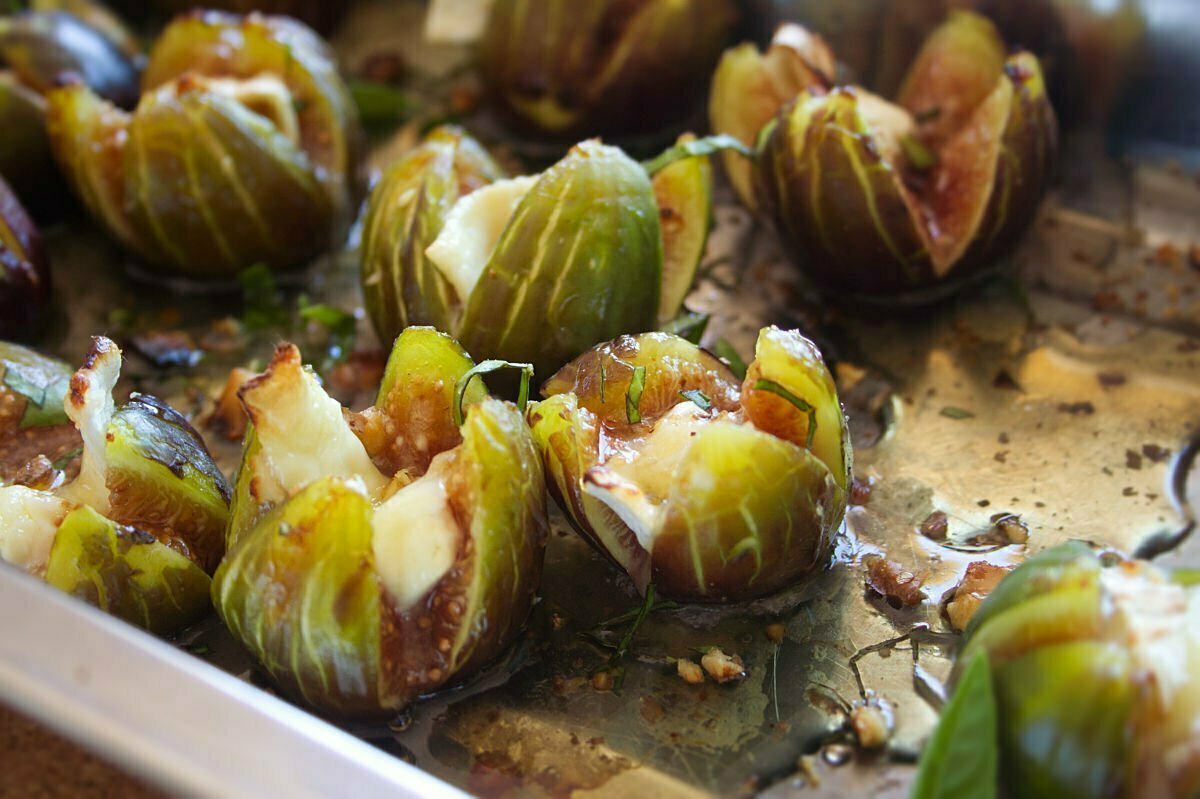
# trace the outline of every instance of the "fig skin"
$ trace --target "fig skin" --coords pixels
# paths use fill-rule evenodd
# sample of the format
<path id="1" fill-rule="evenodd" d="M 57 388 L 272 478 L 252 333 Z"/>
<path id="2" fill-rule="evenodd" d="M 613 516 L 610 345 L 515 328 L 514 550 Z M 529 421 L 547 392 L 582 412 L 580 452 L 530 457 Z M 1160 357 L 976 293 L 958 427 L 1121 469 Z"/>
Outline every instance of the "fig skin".
<path id="1" fill-rule="evenodd" d="M 542 464 L 520 412 L 510 404 L 490 397 L 477 377 L 459 392 L 458 385 L 474 364 L 452 338 L 429 327 L 409 327 L 396 338 L 376 404 L 362 413 L 343 412 L 303 369 L 297 349 L 282 344 L 267 372 L 245 384 L 240 393 L 253 425 L 247 434 L 228 535 L 229 553 L 214 577 L 213 600 L 222 619 L 285 693 L 328 714 L 379 718 L 394 713 L 421 695 L 464 680 L 504 650 L 516 637 L 534 601 L 548 532 Z M 397 551 L 380 547 L 380 537 L 407 540 L 403 554 L 419 568 L 402 574 L 428 577 L 416 591 L 395 581 Z M 444 506 L 404 506 L 404 514 L 387 513 L 388 502 L 421 487 L 435 490 Z M 440 555 L 428 543 L 450 536 L 444 570 L 420 571 Z M 300 441 L 288 433 L 300 424 L 313 432 L 313 441 Z M 456 426 L 452 409 L 460 401 L 465 409 L 463 425 Z M 438 528 L 424 516 L 433 509 L 441 514 Z"/>
<path id="2" fill-rule="evenodd" d="M 1083 542 L 1072 542 L 1038 553 L 1012 571 L 991 591 L 967 626 L 956 672 L 978 655 L 989 659 L 999 712 L 999 739 L 1004 787 L 1013 795 L 1035 797 L 1192 796 L 1200 786 L 1200 741 L 1196 733 L 1200 712 L 1200 697 L 1193 678 L 1200 663 L 1200 591 L 1145 562 L 1128 561 L 1106 566 Z"/>
<path id="3" fill-rule="evenodd" d="M 684 119 L 700 100 L 704 83 L 733 32 L 739 5 L 728 0 L 598 0 L 582 4 L 568 0 L 499 0 L 493 6 L 481 49 L 481 74 L 487 86 L 489 97 L 508 123 L 525 135 L 571 142 L 588 136 L 625 136 L 653 133 Z"/>
<path id="4" fill-rule="evenodd" d="M 111 396 L 121 368 L 121 352 L 111 340 L 99 337 L 82 365 L 63 388 L 60 380 L 44 385 L 39 402 L 45 407 L 55 397 L 82 438 L 78 475 L 69 480 L 43 458 L 49 478 L 44 486 L 0 485 L 0 556 L 58 588 L 157 634 L 171 634 L 202 616 L 209 608 L 210 576 L 224 553 L 224 533 L 229 513 L 230 489 L 199 436 L 183 416 L 152 396 L 135 394 L 119 408 Z M 54 363 L 8 352 L 7 368 L 19 365 L 25 385 L 35 385 L 35 369 L 54 377 Z M 48 415 L 41 408 L 47 424 L 58 425 L 59 418 Z"/>
<path id="5" fill-rule="evenodd" d="M 49 312 L 52 298 L 51 271 L 49 259 L 36 226 L 4 179 L 0 176 L 0 338 L 28 340 L 38 334 Z"/>
<path id="6" fill-rule="evenodd" d="M 958 11 L 930 36 L 903 84 L 898 104 L 891 104 L 858 87 L 810 86 L 793 99 L 760 132 L 752 198 L 774 221 L 797 266 L 825 292 L 887 303 L 934 301 L 1001 262 L 1014 249 L 1035 216 L 1048 185 L 1057 147 L 1057 125 L 1036 57 L 1023 51 L 1008 56 L 994 25 L 978 15 Z"/>
<path id="7" fill-rule="evenodd" d="M 225 280 L 259 262 L 278 270 L 298 269 L 343 240 L 356 207 L 360 137 L 357 114 L 328 47 L 313 31 L 288 18 L 193 12 L 169 23 L 150 53 L 143 77 L 143 92 L 136 108 L 127 114 L 78 83 L 48 92 L 47 127 L 53 155 L 88 210 L 106 226 L 111 235 L 158 273 L 201 280 Z"/>
<path id="8" fill-rule="evenodd" d="M 661 333 L 626 336 L 596 347 L 563 368 L 543 386 L 544 400 L 529 408 L 527 417 L 544 462 L 552 494 L 580 534 L 629 575 L 640 592 L 652 585 L 663 596 L 694 602 L 732 602 L 768 595 L 824 567 L 845 509 L 850 460 L 848 436 L 832 380 L 814 347 L 795 331 L 763 329 L 746 385 L 721 360 L 681 338 Z M 769 388 L 813 409 L 816 427 L 806 426 L 803 440 L 793 441 L 790 415 L 761 401 Z"/>

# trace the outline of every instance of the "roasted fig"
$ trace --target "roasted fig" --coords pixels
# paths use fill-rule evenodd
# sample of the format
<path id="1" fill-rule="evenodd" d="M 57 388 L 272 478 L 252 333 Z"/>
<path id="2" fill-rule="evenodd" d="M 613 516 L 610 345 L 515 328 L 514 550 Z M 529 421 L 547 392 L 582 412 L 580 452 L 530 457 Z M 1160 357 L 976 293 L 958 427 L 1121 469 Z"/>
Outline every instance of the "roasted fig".
<path id="1" fill-rule="evenodd" d="M 0 173 L 37 219 L 56 219 L 69 193 L 55 165 L 46 132 L 46 103 L 41 94 L 66 79 L 90 81 L 93 89 L 117 103 L 131 105 L 137 98 L 141 47 L 116 16 L 93 0 L 32 0 L 29 11 L 0 19 L 0 125 L 6 133 L 0 139 Z"/>
<path id="2" fill-rule="evenodd" d="M 1200 614 L 1200 588 L 1181 584 L 1146 562 L 1126 561 L 1106 568 L 1088 547 L 1076 541 L 1041 553 L 1014 570 L 988 596 L 966 630 L 960 664 L 982 656 L 989 662 L 998 714 L 1001 778 L 1008 795 L 1027 797 L 1193 797 L 1200 788 Z"/>
<path id="3" fill-rule="evenodd" d="M 494 3 L 483 41 L 481 72 L 490 96 L 505 116 L 524 133 L 570 141 L 586 136 L 646 134 L 680 122 L 701 100 L 704 83 L 733 31 L 737 4 L 728 0 L 593 0 L 585 4 L 565 0 L 499 0 Z"/>
<path id="4" fill-rule="evenodd" d="M 362 281 L 368 309 L 382 340 L 391 340 L 407 324 L 429 324 L 457 335 L 468 349 L 485 357 L 532 363 L 539 372 L 547 374 L 595 343 L 629 330 L 641 331 L 675 315 L 690 287 L 707 238 L 712 176 L 704 155 L 671 162 L 650 179 L 645 169 L 618 149 L 592 141 L 580 143 L 558 163 L 540 175 L 506 179 L 480 146 L 459 130 L 441 128 L 386 173 L 371 195 L 363 234 Z"/>
<path id="5" fill-rule="evenodd" d="M 111 398 L 121 365 L 121 353 L 109 339 L 97 338 L 84 366 L 72 377 L 63 407 L 83 438 L 79 475 L 65 484 L 61 476 L 39 489 L 22 485 L 0 486 L 0 558 L 112 613 L 158 633 L 168 633 L 197 618 L 208 608 L 209 577 L 224 552 L 224 532 L 228 517 L 229 488 L 198 435 L 181 415 L 153 397 L 136 394 L 119 409 Z"/>
<path id="6" fill-rule="evenodd" d="M 22 84 L 11 71 L 0 70 L 0 125 L 6 133 L 0 140 L 0 173 L 28 211 L 39 221 L 53 220 L 60 216 L 70 194 L 54 161 L 46 131 L 46 103 L 41 95 Z"/>
<path id="7" fill-rule="evenodd" d="M 244 14 L 254 12 L 292 17 L 301 21 L 319 31 L 325 33 L 332 31 L 345 14 L 351 4 L 351 0 L 208 0 L 202 7 Z M 196 7 L 194 0 L 155 0 L 154 5 L 169 13 L 183 13 Z M 144 6 L 143 2 L 130 5 Z"/>
<path id="8" fill-rule="evenodd" d="M 239 393 L 253 425 L 246 440 L 228 536 L 229 553 L 215 576 L 213 595 L 219 613 L 233 633 L 286 692 L 323 711 L 344 715 L 376 715 L 397 711 L 421 694 L 463 679 L 502 651 L 514 638 L 531 607 L 539 578 L 547 533 L 542 465 L 518 409 L 487 395 L 467 354 L 450 338 L 429 328 L 408 328 L 395 341 L 376 406 L 360 414 L 347 413 L 323 391 L 292 345 L 281 345 L 266 373 L 245 384 Z M 456 411 L 465 406 L 465 421 L 455 425 Z"/>
<path id="9" fill-rule="evenodd" d="M 1006 57 L 1003 43 L 990 21 L 968 12 L 957 12 L 931 36 L 905 81 L 898 105 L 890 104 L 859 88 L 836 88 L 827 94 L 804 92 L 763 130 L 756 170 L 759 199 L 774 218 L 797 263 L 819 287 L 838 293 L 888 299 L 933 299 L 993 264 L 1010 251 L 1034 217 L 1048 182 L 1058 131 L 1036 58 L 1024 51 Z"/>
<path id="10" fill-rule="evenodd" d="M 689 601 L 714 602 L 739 600 L 766 595 L 823 566 L 845 509 L 851 453 L 846 425 L 831 377 L 815 347 L 800 334 L 771 327 L 760 332 L 755 358 L 745 380 L 740 382 L 724 362 L 683 339 L 660 332 L 624 337 L 595 347 L 554 375 L 541 389 L 546 399 L 530 408 L 527 418 L 544 461 L 552 491 L 579 532 L 629 574 L 641 592 L 652 583 L 659 594 Z"/>
<path id="11" fill-rule="evenodd" d="M 48 94 L 48 131 L 55 156 L 83 201 L 116 238 L 156 269 L 200 279 L 226 278 L 258 262 L 279 270 L 299 267 L 343 238 L 353 211 L 358 129 L 356 113 L 326 43 L 300 23 L 284 18 L 198 12 L 177 19 L 166 28 L 150 55 L 143 81 L 145 90 L 135 111 L 126 114 L 77 83 Z"/>
<path id="12" fill-rule="evenodd" d="M 712 81 L 708 110 L 712 131 L 732 135 L 748 146 L 754 146 L 760 130 L 791 100 L 804 91 L 819 93 L 832 86 L 837 64 L 833 53 L 824 40 L 798 25 L 784 23 L 776 32 L 765 55 L 753 43 L 744 43 L 725 52 L 718 65 Z M 724 158 L 726 173 L 742 202 L 753 210 L 758 206 L 753 184 L 752 163 L 734 153 L 727 153 Z"/>
<path id="13" fill-rule="evenodd" d="M 36 227 L 4 179 L 0 176 L 0 338 L 26 339 L 36 334 L 48 311 L 51 299 L 51 276 L 49 260 Z"/>
<path id="14" fill-rule="evenodd" d="M 23 84 L 44 95 L 69 75 L 73 75 L 102 97 L 122 107 L 130 107 L 137 101 L 139 76 L 137 65 L 118 43 L 72 14 L 59 11 L 29 12 L 0 18 L 0 59 L 13 71 Z"/>

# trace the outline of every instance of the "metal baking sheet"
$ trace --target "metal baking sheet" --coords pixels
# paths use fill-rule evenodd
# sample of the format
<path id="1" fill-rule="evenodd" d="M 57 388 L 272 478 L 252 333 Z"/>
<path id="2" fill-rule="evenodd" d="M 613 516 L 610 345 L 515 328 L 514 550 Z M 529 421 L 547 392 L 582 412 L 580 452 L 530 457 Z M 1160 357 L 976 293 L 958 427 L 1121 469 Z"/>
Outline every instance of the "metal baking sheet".
<path id="1" fill-rule="evenodd" d="M 248 751 L 259 769 L 373 776 L 425 796 L 435 789 L 401 761 L 473 794 L 590 797 L 635 795 L 903 796 L 937 711 L 914 685 L 914 664 L 936 681 L 950 669 L 946 648 L 907 642 L 868 651 L 921 625 L 943 630 L 938 601 L 972 560 L 1019 561 L 1026 553 L 1073 537 L 1175 563 L 1200 564 L 1200 546 L 1192 535 L 1200 485 L 1192 466 L 1200 421 L 1200 270 L 1188 250 L 1200 241 L 1200 182 L 1190 167 L 1130 145 L 1137 158 L 1112 158 L 1111 140 L 1087 131 L 1068 139 L 1061 180 L 1033 230 L 1003 273 L 941 305 L 898 313 L 827 303 L 811 294 L 767 230 L 720 188 L 703 275 L 687 304 L 712 315 L 705 342 L 725 338 L 747 355 L 762 324 L 796 325 L 818 341 L 835 367 L 856 443 L 856 473 L 871 486 L 869 501 L 850 510 L 832 568 L 813 581 L 769 599 L 730 608 L 688 607 L 654 613 L 635 641 L 621 692 L 595 689 L 589 676 L 606 658 L 583 635 L 639 602 L 629 582 L 556 520 L 540 595 L 525 634 L 503 658 L 467 684 L 421 701 L 388 725 L 340 725 L 369 748 L 273 698 L 265 679 L 214 618 L 181 635 L 172 653 L 162 643 L 0 570 L 0 605 L 11 595 L 33 616 L 3 638 L 0 696 L 166 788 L 202 795 L 279 794 L 278 786 L 244 782 Z M 97 332 L 128 340 L 139 331 L 173 328 L 203 342 L 236 307 L 237 293 L 167 293 L 142 281 L 98 231 L 80 220 L 49 232 L 63 323 L 42 345 L 74 364 Z M 196 420 L 228 473 L 235 468 L 239 449 L 203 424 L 231 366 L 261 363 L 280 336 L 299 338 L 307 352 L 321 352 L 322 330 L 302 327 L 249 334 L 224 351 L 209 349 L 195 369 L 158 369 L 130 354 L 124 384 L 163 395 Z M 453 76 L 463 50 L 416 45 L 421 3 L 362 5 L 334 41 L 351 69 L 371 52 L 401 50 L 416 68 Z M 1029 543 L 976 552 L 951 551 L 920 536 L 918 526 L 934 510 L 944 511 L 956 539 L 987 530 L 996 513 L 1017 514 L 1030 528 Z M 878 551 L 924 574 L 928 603 L 897 611 L 865 589 L 859 559 Z M 358 308 L 357 255 L 351 250 L 324 259 L 284 293 L 288 303 L 301 293 L 347 310 Z M 847 747 L 844 706 L 860 698 L 860 681 L 894 708 L 896 728 L 884 751 L 868 754 Z M 744 658 L 751 676 L 735 686 L 687 686 L 667 660 L 713 644 Z M 157 692 L 178 694 L 177 714 L 156 713 L 153 695 L 104 681 L 72 679 L 66 664 L 90 662 L 95 651 L 121 653 L 94 668 L 127 667 Z M 414 128 L 374 142 L 376 168 L 413 140 Z M 258 719 L 289 744 L 264 747 L 246 718 Z M 333 381 L 351 405 L 369 402 L 370 388 Z M 360 315 L 358 349 L 379 349 Z M 193 742 L 200 733 L 219 750 L 230 757 L 209 757 Z M 777 622 L 786 632 L 778 643 L 765 634 Z"/>

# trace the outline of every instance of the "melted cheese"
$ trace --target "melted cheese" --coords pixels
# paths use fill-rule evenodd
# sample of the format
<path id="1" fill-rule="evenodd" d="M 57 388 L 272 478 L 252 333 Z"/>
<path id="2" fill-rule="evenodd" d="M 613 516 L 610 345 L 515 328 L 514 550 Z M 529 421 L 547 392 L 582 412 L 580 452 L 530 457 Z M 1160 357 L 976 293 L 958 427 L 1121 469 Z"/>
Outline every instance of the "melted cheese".
<path id="1" fill-rule="evenodd" d="M 71 508 L 70 503 L 51 494 L 21 486 L 0 486 L 0 559 L 34 575 L 43 576 L 48 564 L 51 549 L 59 526 Z"/>
<path id="2" fill-rule="evenodd" d="M 456 560 L 461 536 L 459 528 L 450 508 L 440 458 L 425 476 L 402 488 L 377 508 L 374 517 L 373 547 L 377 572 L 384 587 L 399 610 L 408 609 L 422 599 L 451 568 Z"/>
<path id="3" fill-rule="evenodd" d="M 461 303 L 466 303 L 510 219 L 521 201 L 537 180 L 535 175 L 496 182 L 472 192 L 458 201 L 449 213 L 438 237 L 426 250 L 426 254 L 454 288 Z"/>

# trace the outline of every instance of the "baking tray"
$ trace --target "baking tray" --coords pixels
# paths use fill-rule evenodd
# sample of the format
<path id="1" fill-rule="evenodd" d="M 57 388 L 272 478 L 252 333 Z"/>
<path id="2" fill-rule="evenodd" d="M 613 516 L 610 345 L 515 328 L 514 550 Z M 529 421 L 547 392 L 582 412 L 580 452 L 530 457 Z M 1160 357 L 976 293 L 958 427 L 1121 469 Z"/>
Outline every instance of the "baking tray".
<path id="1" fill-rule="evenodd" d="M 689 307 L 712 314 L 705 343 L 724 338 L 748 355 L 760 325 L 796 326 L 818 341 L 837 373 L 856 447 L 856 474 L 871 487 L 868 501 L 851 509 L 830 570 L 781 595 L 731 608 L 687 607 L 653 613 L 633 644 L 621 692 L 595 689 L 588 677 L 607 657 L 586 640 L 599 623 L 640 604 L 631 584 L 555 518 L 538 603 L 520 640 L 499 660 L 465 685 L 424 699 L 388 724 L 332 726 L 280 700 L 214 616 L 170 642 L 159 641 L 17 574 L 0 568 L 0 606 L 8 608 L 0 643 L 0 698 L 167 790 L 195 795 L 453 795 L 452 785 L 476 794 L 585 797 L 638 795 L 903 796 L 913 773 L 912 763 L 936 719 L 938 682 L 948 674 L 950 653 L 943 639 L 906 639 L 914 629 L 944 630 L 937 603 L 971 561 L 1016 562 L 1029 552 L 1074 538 L 1176 564 L 1200 565 L 1194 527 L 1200 480 L 1192 469 L 1200 420 L 1200 271 L 1188 251 L 1200 238 L 1199 136 L 1187 102 L 1158 107 L 1135 85 L 1116 126 L 1078 128 L 1069 136 L 1057 186 L 1033 230 L 1002 273 L 938 306 L 888 313 L 819 301 L 781 254 L 775 237 L 718 186 L 714 233 Z M 48 231 L 60 309 L 69 309 L 44 348 L 77 363 L 97 332 L 127 341 L 153 328 L 183 330 L 200 342 L 238 301 L 237 293 L 164 291 L 141 280 L 120 251 L 83 220 Z M 208 351 L 194 369 L 159 368 L 130 354 L 122 385 L 159 394 L 196 419 L 227 474 L 235 468 L 239 450 L 203 424 L 231 366 L 263 361 L 281 336 L 300 339 L 307 355 L 327 345 L 320 329 L 300 326 L 252 333 L 231 352 Z M 450 88 L 466 51 L 418 42 L 422 3 L 366 3 L 356 8 L 333 42 L 351 69 L 372 53 L 395 50 Z M 1200 86 L 1200 69 L 1179 30 L 1198 32 L 1178 15 L 1186 2 L 1143 3 L 1148 26 L 1142 85 Z M 865 589 L 859 559 L 879 551 L 926 574 L 927 604 L 898 611 Z M 283 293 L 285 306 L 302 294 L 348 310 L 359 307 L 354 239 L 346 252 L 325 258 Z M 917 529 L 934 509 L 947 513 L 953 539 L 986 531 L 997 514 L 1016 514 L 1030 529 L 1029 543 L 958 552 L 929 542 Z M 736 686 L 688 686 L 675 676 L 668 660 L 714 644 L 743 657 L 751 676 Z M 895 714 L 895 731 L 882 751 L 866 754 L 847 745 L 844 709 L 867 691 L 885 699 Z M 372 159 L 376 169 L 413 141 L 415 126 L 375 140 Z M 356 345 L 368 361 L 377 344 L 360 313 Z M 362 406 L 372 387 L 348 385 L 341 399 Z M 490 119 L 471 118 L 468 125 L 494 133 Z M 779 643 L 765 635 L 771 624 L 785 625 Z M 795 4 L 801 16 L 818 4 Z"/>

